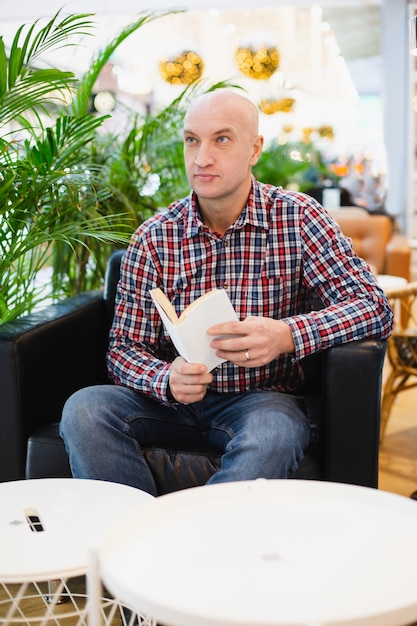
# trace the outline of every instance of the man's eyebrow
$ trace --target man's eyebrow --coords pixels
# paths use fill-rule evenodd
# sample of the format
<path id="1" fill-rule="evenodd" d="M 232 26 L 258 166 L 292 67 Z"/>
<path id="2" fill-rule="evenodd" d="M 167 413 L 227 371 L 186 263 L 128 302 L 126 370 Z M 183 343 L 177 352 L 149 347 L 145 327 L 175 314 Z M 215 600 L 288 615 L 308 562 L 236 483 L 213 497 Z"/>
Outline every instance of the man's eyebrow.
<path id="1" fill-rule="evenodd" d="M 232 127 L 226 127 L 221 129 L 217 130 L 212 133 L 213 136 L 219 136 L 225 134 L 234 134 L 234 131 Z M 198 133 L 196 133 L 190 129 L 184 128 L 183 131 L 184 134 L 188 134 L 192 135 L 197 136 Z"/>
<path id="2" fill-rule="evenodd" d="M 233 134 L 234 134 L 234 132 L 233 128 L 230 127 L 226 127 L 215 131 L 214 135 Z"/>

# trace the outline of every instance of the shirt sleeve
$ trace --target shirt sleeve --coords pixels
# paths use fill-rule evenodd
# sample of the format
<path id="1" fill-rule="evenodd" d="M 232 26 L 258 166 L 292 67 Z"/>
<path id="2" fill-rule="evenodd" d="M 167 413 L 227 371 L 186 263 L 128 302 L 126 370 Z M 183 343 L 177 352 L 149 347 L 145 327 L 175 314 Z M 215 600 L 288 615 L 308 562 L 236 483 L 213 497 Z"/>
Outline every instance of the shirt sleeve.
<path id="1" fill-rule="evenodd" d="M 303 284 L 306 288 L 312 291 L 322 304 L 323 308 L 304 314 L 289 317 L 284 320 L 291 328 L 295 347 L 295 358 L 300 359 L 311 353 L 328 348 L 336 344 L 367 338 L 388 338 L 392 330 L 393 316 L 389 302 L 371 270 L 365 261 L 357 256 L 353 250 L 351 240 L 343 235 L 339 227 L 327 213 L 313 202 L 306 205 L 302 218 L 301 238 L 302 242 Z"/>
<path id="2" fill-rule="evenodd" d="M 109 348 L 107 354 L 107 364 L 109 376 L 114 382 L 150 396 L 165 404 L 171 404 L 168 395 L 168 386 L 170 363 L 175 357 L 170 346 L 161 337 L 161 320 L 151 300 L 148 290 L 158 286 L 158 270 L 143 237 L 141 238 L 138 231 L 134 236 L 130 245 L 122 260 L 120 276 L 116 297 L 114 318 L 109 338 Z"/>

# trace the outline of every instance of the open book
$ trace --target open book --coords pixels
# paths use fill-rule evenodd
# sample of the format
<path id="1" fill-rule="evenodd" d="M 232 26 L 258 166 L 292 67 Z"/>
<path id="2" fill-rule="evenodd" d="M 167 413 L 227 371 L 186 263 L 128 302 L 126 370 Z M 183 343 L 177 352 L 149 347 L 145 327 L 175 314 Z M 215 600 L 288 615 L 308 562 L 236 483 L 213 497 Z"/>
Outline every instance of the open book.
<path id="1" fill-rule="evenodd" d="M 171 303 L 161 289 L 157 288 L 149 291 L 167 331 L 180 356 L 190 363 L 204 363 L 210 371 L 225 361 L 216 356 L 215 350 L 210 347 L 210 343 L 216 337 L 207 335 L 207 329 L 216 324 L 233 321 L 238 321 L 238 317 L 228 296 L 224 289 L 214 289 L 194 300 L 178 317 Z"/>

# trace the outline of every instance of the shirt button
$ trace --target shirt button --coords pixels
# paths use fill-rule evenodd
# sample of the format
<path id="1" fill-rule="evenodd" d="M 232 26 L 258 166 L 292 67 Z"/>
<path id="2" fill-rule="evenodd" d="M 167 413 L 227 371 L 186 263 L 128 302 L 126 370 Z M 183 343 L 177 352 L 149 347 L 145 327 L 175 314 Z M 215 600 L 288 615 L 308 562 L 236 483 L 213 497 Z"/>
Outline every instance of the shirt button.
<path id="1" fill-rule="evenodd" d="M 228 289 L 228 284 L 227 283 L 223 283 L 223 289 L 226 289 L 224 290 Z"/>

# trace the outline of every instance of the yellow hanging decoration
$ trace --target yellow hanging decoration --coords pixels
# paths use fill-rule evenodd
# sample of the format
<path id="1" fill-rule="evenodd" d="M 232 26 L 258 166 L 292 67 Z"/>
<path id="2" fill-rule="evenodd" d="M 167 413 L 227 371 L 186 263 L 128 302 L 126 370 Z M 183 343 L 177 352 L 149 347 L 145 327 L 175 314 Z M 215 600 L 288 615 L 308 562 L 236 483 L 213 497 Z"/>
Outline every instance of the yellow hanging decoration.
<path id="1" fill-rule="evenodd" d="M 334 130 L 332 126 L 325 125 L 321 126 L 316 130 L 321 138 L 325 138 L 334 139 Z"/>
<path id="2" fill-rule="evenodd" d="M 241 47 L 237 49 L 235 56 L 236 62 L 239 69 L 245 76 L 260 80 L 268 79 L 278 69 L 280 60 L 279 52 L 276 47 L 269 47 L 263 46 L 257 50 L 247 47 Z"/>
<path id="3" fill-rule="evenodd" d="M 200 56 L 195 52 L 186 50 L 173 59 L 161 61 L 159 64 L 159 71 L 162 78 L 167 82 L 171 84 L 180 84 L 187 85 L 200 78 L 202 75 L 204 68 L 204 64 Z"/>
<path id="4" fill-rule="evenodd" d="M 258 105 L 261 112 L 267 115 L 271 115 L 278 112 L 289 113 L 293 111 L 296 100 L 291 97 L 286 97 L 284 98 L 274 99 L 270 98 L 261 100 Z"/>

